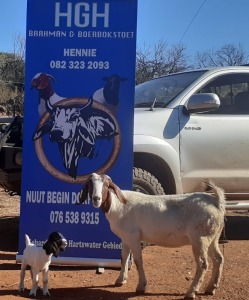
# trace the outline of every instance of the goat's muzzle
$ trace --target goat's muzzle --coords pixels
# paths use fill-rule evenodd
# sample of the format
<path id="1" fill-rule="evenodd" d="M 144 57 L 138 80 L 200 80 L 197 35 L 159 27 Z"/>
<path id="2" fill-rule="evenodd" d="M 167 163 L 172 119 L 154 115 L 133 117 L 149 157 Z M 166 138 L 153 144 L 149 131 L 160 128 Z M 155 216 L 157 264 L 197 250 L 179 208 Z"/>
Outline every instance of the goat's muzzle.
<path id="1" fill-rule="evenodd" d="M 65 251 L 65 247 L 66 248 L 68 244 L 66 239 L 64 238 L 62 238 L 62 244 L 59 249 L 61 250 L 59 251 Z"/>
<path id="2" fill-rule="evenodd" d="M 93 196 L 92 199 L 93 205 L 95 208 L 99 208 L 100 207 L 102 203 L 102 199 L 98 196 Z"/>

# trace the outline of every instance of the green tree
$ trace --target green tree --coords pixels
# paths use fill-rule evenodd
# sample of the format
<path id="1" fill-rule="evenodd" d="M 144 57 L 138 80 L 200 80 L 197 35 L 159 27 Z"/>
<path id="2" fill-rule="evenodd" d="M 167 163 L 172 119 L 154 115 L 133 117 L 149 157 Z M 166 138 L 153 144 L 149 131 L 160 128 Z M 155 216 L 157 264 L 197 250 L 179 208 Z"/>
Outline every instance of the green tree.
<path id="1" fill-rule="evenodd" d="M 25 39 L 21 36 L 16 36 L 14 39 L 14 53 L 8 53 L 0 52 L 0 106 L 5 109 L 1 114 L 11 115 L 15 112 L 17 114 L 22 115 L 23 113 L 24 82 L 25 64 Z"/>

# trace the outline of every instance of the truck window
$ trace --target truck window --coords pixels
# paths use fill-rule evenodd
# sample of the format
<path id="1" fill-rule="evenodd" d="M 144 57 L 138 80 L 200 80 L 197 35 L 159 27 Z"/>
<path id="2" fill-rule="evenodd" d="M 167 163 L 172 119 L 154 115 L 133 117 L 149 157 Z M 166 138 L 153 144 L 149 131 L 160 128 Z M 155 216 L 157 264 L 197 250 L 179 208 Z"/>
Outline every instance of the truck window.
<path id="1" fill-rule="evenodd" d="M 155 107 L 165 107 L 178 95 L 193 82 L 198 78 L 206 72 L 204 71 L 196 71 L 192 72 L 177 73 L 153 79 L 144 83 L 137 85 L 135 89 L 135 108 L 148 107 L 154 106 Z"/>
<path id="2" fill-rule="evenodd" d="M 207 114 L 249 114 L 249 73 L 237 73 L 235 74 L 229 74 L 217 77 L 199 90 L 198 93 L 214 93 L 218 95 L 221 103 L 220 107 L 216 110 L 211 112 L 207 112 Z"/>

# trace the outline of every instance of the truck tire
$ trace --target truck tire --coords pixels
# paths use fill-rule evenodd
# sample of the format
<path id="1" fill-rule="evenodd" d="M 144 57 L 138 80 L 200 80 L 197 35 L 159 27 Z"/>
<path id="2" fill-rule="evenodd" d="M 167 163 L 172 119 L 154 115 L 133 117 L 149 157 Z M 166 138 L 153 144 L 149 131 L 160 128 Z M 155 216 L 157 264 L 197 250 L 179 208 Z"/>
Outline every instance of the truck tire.
<path id="1" fill-rule="evenodd" d="M 133 170 L 133 191 L 141 192 L 146 194 L 155 195 L 165 194 L 162 186 L 155 176 L 143 169 L 134 167 Z"/>

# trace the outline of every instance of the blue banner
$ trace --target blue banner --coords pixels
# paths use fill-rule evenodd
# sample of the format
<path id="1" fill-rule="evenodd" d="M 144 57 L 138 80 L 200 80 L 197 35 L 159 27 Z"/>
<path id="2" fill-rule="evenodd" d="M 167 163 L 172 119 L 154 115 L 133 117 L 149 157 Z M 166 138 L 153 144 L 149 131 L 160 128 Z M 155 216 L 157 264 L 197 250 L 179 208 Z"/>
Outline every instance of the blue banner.
<path id="1" fill-rule="evenodd" d="M 109 174 L 122 189 L 132 189 L 134 91 L 135 77 L 137 0 L 82 1 L 48 0 L 27 0 L 26 67 L 24 113 L 24 132 L 21 203 L 19 239 L 19 256 L 23 253 L 25 245 L 24 235 L 28 234 L 35 244 L 41 245 L 52 231 L 59 231 L 68 239 L 68 246 L 62 257 L 78 260 L 96 261 L 120 259 L 121 242 L 111 231 L 102 211 L 94 209 L 90 201 L 80 206 L 76 205 L 82 186 L 92 172 Z"/>

